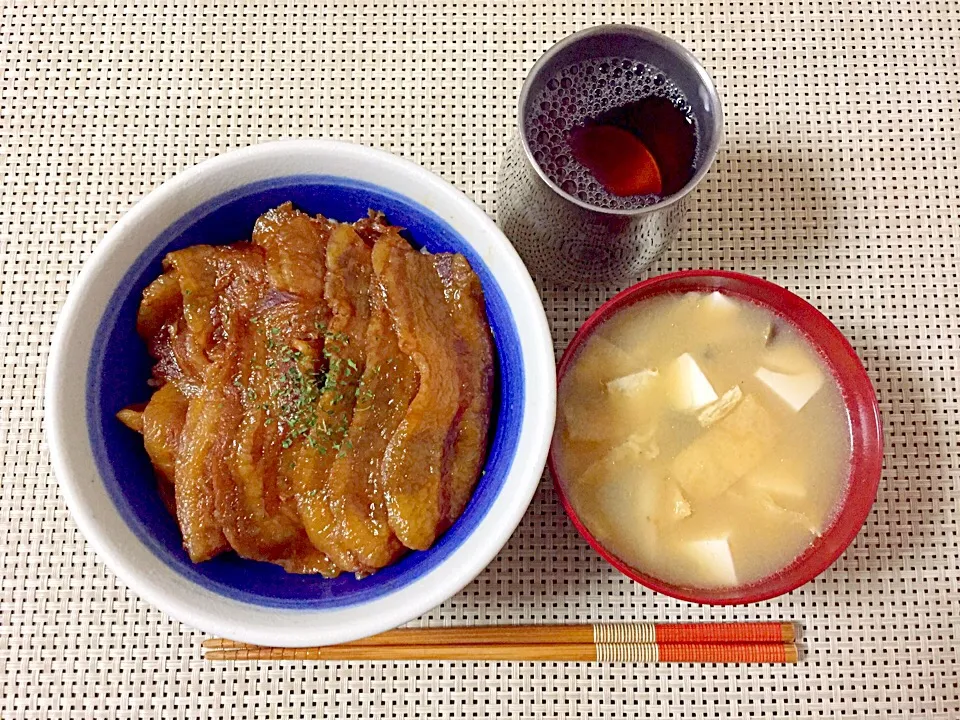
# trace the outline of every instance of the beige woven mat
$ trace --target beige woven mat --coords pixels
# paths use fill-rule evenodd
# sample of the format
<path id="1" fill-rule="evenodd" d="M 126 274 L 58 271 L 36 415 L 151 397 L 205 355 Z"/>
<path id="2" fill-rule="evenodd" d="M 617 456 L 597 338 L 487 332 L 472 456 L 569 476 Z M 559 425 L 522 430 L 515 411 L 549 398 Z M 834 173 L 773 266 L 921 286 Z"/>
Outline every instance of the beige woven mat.
<path id="1" fill-rule="evenodd" d="M 252 4 L 2 0 L 0 26 L 0 454 L 3 466 L 0 490 L 0 715 L 3 719 L 53 717 L 427 717 L 821 717 L 960 717 L 960 629 L 958 302 L 960 91 L 960 5 L 939 0 L 701 1 L 630 3 L 521 0 L 486 2 L 261 2 Z M 645 24 L 685 42 L 712 70 L 725 102 L 728 139 L 683 236 L 652 272 L 703 266 L 748 271 L 785 285 L 816 303 L 853 340 L 878 390 L 887 430 L 886 468 L 876 508 L 852 548 L 821 579 L 777 601 L 740 609 L 700 608 L 652 595 L 612 571 L 579 539 L 545 482 L 524 520 L 500 557 L 465 590 L 420 621 L 431 624 L 634 620 L 798 618 L 804 626 L 809 658 L 797 667 L 454 663 L 208 664 L 198 659 L 201 636 L 137 600 L 100 564 L 69 518 L 53 478 L 42 432 L 41 391 L 51 331 L 71 280 L 109 226 L 140 197 L 179 169 L 230 148 L 284 136 L 339 137 L 387 148 L 437 171 L 493 213 L 497 160 L 514 115 L 514 100 L 527 68 L 553 41 L 583 26 L 612 20 Z M 589 291 L 545 290 L 558 350 L 594 307 L 618 288 Z"/>

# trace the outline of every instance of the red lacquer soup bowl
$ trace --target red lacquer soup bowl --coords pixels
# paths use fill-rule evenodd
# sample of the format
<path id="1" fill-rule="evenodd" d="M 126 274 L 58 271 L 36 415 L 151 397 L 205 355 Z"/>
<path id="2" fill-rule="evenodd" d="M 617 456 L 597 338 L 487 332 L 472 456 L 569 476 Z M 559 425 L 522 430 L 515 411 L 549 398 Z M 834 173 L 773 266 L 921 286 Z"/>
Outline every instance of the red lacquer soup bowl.
<path id="1" fill-rule="evenodd" d="M 624 290 L 599 308 L 578 331 L 565 351 L 558 368 L 559 385 L 582 345 L 600 325 L 622 310 L 664 293 L 711 292 L 716 291 L 751 302 L 769 310 L 796 328 L 819 354 L 839 386 L 848 416 L 852 442 L 852 458 L 846 488 L 824 533 L 788 566 L 775 574 L 748 585 L 710 589 L 694 588 L 668 583 L 629 565 L 603 546 L 584 524 L 564 491 L 563 479 L 558 474 L 555 441 L 549 456 L 549 466 L 557 492 L 567 513 L 581 534 L 599 554 L 631 579 L 658 592 L 686 601 L 717 605 L 755 603 L 775 597 L 800 587 L 826 570 L 847 548 L 862 527 L 874 503 L 882 470 L 883 454 L 882 428 L 875 391 L 858 356 L 841 332 L 811 304 L 778 285 L 744 274 L 720 271 L 699 270 L 672 273 L 647 280 Z"/>

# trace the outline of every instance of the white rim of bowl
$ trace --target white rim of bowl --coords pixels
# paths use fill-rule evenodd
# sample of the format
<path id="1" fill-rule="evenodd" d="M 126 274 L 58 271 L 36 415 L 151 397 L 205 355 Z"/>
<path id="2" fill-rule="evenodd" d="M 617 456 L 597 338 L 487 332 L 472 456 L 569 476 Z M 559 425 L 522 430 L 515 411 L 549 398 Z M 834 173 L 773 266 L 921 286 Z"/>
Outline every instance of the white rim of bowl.
<path id="1" fill-rule="evenodd" d="M 135 593 L 170 616 L 203 631 L 251 643 L 291 647 L 345 642 L 381 632 L 416 618 L 458 593 L 491 562 L 514 532 L 540 483 L 552 435 L 556 404 L 553 344 L 542 303 L 529 274 L 510 242 L 488 216 L 462 192 L 428 170 L 385 151 L 333 140 L 284 140 L 260 144 L 224 153 L 178 173 L 137 202 L 107 233 L 72 284 L 56 325 L 45 382 L 45 423 L 53 469 L 76 525 L 106 565 Z M 437 213 L 472 246 L 471 236 L 489 236 L 496 248 L 498 262 L 505 265 L 508 284 L 499 283 L 516 322 L 524 368 L 524 408 L 517 448 L 503 487 L 473 532 L 444 562 L 395 592 L 364 603 L 337 609 L 299 609 L 269 608 L 230 599 L 189 582 L 136 540 L 160 568 L 141 568 L 124 553 L 122 540 L 108 537 L 80 486 L 79 472 L 94 468 L 94 482 L 107 492 L 93 462 L 88 429 L 84 418 L 82 440 L 76 439 L 75 411 L 63 406 L 65 389 L 78 377 L 77 365 L 67 354 L 74 342 L 92 341 L 96 326 L 86 334 L 79 332 L 77 322 L 85 313 L 84 301 L 127 234 L 165 202 L 198 185 L 206 174 L 217 174 L 235 165 L 286 156 L 300 158 L 327 154 L 380 164 L 406 179 L 414 180 L 434 198 L 457 209 L 460 223 L 421 200 L 412 199 Z M 89 466 L 73 469 L 78 454 Z M 85 372 L 90 358 L 89 350 L 80 361 Z M 121 519 L 120 525 L 135 539 L 134 531 Z M 253 182 L 247 179 L 229 186 L 229 190 Z M 294 176 L 301 173 L 282 173 L 259 178 Z M 489 267 L 491 257 L 475 246 Z M 526 486 L 520 489 L 515 478 L 526 477 Z M 120 514 L 107 494 L 112 514 Z M 138 257 L 153 238 L 137 250 Z M 229 611 L 243 616 L 236 622 Z"/>

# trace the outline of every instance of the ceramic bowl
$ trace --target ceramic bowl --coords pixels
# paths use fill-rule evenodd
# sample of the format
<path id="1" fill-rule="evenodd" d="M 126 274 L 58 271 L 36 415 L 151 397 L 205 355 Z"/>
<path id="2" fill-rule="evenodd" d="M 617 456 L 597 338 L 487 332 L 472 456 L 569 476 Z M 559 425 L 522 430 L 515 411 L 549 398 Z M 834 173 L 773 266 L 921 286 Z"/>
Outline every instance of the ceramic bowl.
<path id="1" fill-rule="evenodd" d="M 54 469 L 76 524 L 106 564 L 140 596 L 168 614 L 208 633 L 257 644 L 299 646 L 345 642 L 392 628 L 426 612 L 459 591 L 491 561 L 514 531 L 541 478 L 553 427 L 555 410 L 555 368 L 551 337 L 537 291 L 512 246 L 480 208 L 442 179 L 410 162 L 378 150 L 334 141 L 308 140 L 267 143 L 224 154 L 182 172 L 145 197 L 109 231 L 73 285 L 60 316 L 50 358 L 45 393 L 47 433 Z M 485 470 L 463 515 L 428 551 L 408 553 L 401 561 L 363 580 L 287 574 L 279 566 L 242 559 L 231 552 L 200 564 L 191 563 L 182 547 L 179 529 L 158 495 L 154 475 L 140 437 L 114 418 L 119 408 L 149 398 L 150 357 L 135 330 L 135 316 L 143 288 L 161 272 L 161 259 L 170 251 L 199 243 L 227 243 L 249 238 L 255 220 L 263 211 L 289 200 L 305 211 L 352 222 L 372 208 L 380 210 L 415 244 L 433 252 L 455 251 L 465 254 L 481 279 L 497 351 L 497 374 L 490 447 Z"/>
<path id="2" fill-rule="evenodd" d="M 602 545 L 583 523 L 564 492 L 554 452 L 550 453 L 549 463 L 556 489 L 569 516 L 581 534 L 596 551 L 628 577 L 656 591 L 678 599 L 705 604 L 743 604 L 763 601 L 796 589 L 818 576 L 837 559 L 854 539 L 872 508 L 877 492 L 883 461 L 883 437 L 878 405 L 873 387 L 856 353 L 838 329 L 812 305 L 784 288 L 759 278 L 732 272 L 698 270 L 671 273 L 642 282 L 620 293 L 599 308 L 578 331 L 565 351 L 558 368 L 558 384 L 583 344 L 599 326 L 625 308 L 666 293 L 705 292 L 719 291 L 764 307 L 795 327 L 819 354 L 839 385 L 849 419 L 853 449 L 848 482 L 829 525 L 818 539 L 786 568 L 756 583 L 729 588 L 701 589 L 671 584 L 631 566 Z"/>

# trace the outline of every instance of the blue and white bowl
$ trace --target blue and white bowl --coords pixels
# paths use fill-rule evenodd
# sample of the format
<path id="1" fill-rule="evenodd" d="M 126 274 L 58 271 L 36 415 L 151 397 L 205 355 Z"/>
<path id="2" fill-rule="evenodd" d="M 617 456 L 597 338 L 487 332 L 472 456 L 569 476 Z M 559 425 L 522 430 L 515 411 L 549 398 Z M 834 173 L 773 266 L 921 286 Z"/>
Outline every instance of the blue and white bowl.
<path id="1" fill-rule="evenodd" d="M 522 262 L 495 224 L 468 198 L 431 172 L 382 151 L 331 141 L 310 140 L 268 143 L 228 153 L 182 172 L 143 199 L 111 229 L 74 284 L 58 323 L 48 369 L 45 397 L 47 433 L 54 469 L 76 524 L 109 567 L 139 595 L 172 616 L 206 632 L 249 643 L 296 646 L 344 642 L 384 631 L 423 614 L 460 590 L 488 564 L 512 534 L 531 499 L 543 471 L 555 415 L 555 367 L 550 334 L 538 294 Z M 141 437 L 116 421 L 115 413 L 128 404 L 148 399 L 150 358 L 134 327 L 142 289 L 161 272 L 161 259 L 169 252 L 196 243 L 227 243 L 248 238 L 260 213 L 289 199 L 306 211 L 351 222 L 372 208 L 384 211 L 391 222 L 406 228 L 408 239 L 432 252 L 453 251 L 464 253 L 482 280 L 498 358 L 491 447 L 485 469 L 471 502 L 458 522 L 427 551 L 410 553 L 396 564 L 364 580 L 290 575 L 275 565 L 245 560 L 231 553 L 200 564 L 191 563 L 182 547 L 179 529 L 161 501 Z"/>

